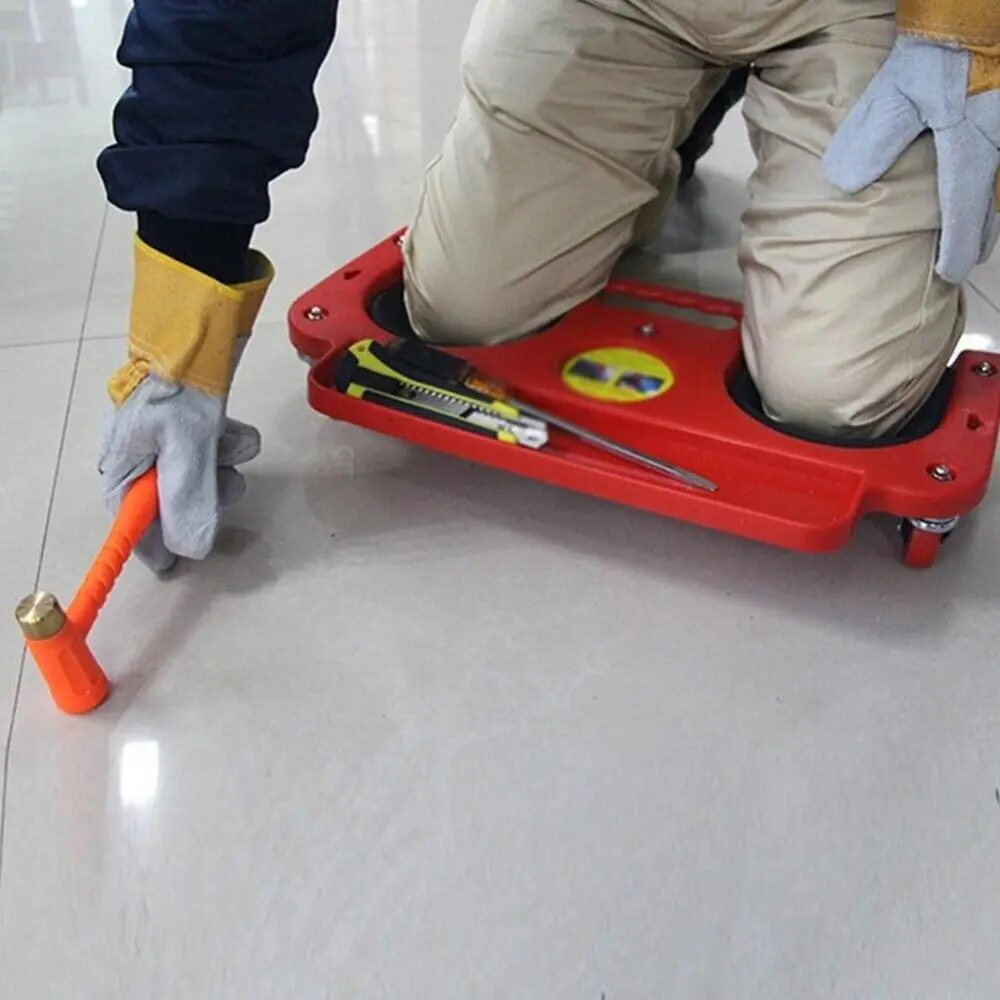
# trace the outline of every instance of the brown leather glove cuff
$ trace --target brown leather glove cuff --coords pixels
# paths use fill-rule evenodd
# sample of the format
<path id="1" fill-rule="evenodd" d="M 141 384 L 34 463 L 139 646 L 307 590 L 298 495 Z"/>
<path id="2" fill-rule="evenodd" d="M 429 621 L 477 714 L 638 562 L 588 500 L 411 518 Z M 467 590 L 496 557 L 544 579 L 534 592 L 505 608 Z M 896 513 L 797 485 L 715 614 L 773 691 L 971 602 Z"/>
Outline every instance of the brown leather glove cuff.
<path id="1" fill-rule="evenodd" d="M 127 362 L 111 379 L 108 389 L 115 404 L 120 407 L 151 373 L 167 382 L 184 385 L 216 397 L 225 398 L 232 380 L 237 340 L 251 331 L 273 276 L 273 267 L 264 255 L 251 251 L 246 258 L 245 281 L 235 286 L 223 285 L 135 239 L 134 280 Z"/>
<path id="2" fill-rule="evenodd" d="M 951 43 L 972 50 L 981 50 L 1000 45 L 1000 3 L 996 0 L 897 0 L 897 23 L 900 31 L 906 34 L 938 42 Z"/>

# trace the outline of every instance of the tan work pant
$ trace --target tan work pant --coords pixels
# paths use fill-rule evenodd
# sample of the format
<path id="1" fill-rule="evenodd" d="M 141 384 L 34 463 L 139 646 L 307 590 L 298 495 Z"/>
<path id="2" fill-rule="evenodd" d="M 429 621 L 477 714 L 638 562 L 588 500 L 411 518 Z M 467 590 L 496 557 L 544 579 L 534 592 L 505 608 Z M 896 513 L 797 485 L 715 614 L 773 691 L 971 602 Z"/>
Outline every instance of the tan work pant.
<path id="1" fill-rule="evenodd" d="M 603 288 L 618 258 L 673 198 L 680 161 L 675 152 L 733 65 L 754 63 L 743 110 L 756 158 L 739 254 L 744 280 L 744 352 L 770 415 L 810 431 L 868 437 L 895 429 L 924 402 L 940 376 L 963 328 L 961 291 L 933 274 L 939 226 L 934 150 L 929 138 L 917 141 L 883 180 L 858 196 L 845 196 L 825 182 L 820 162 L 831 134 L 882 63 L 894 40 L 893 0 L 479 0 L 463 49 L 463 99 L 441 154 L 430 166 L 405 247 L 407 306 L 419 333 L 439 343 L 498 343 L 536 330 Z"/>

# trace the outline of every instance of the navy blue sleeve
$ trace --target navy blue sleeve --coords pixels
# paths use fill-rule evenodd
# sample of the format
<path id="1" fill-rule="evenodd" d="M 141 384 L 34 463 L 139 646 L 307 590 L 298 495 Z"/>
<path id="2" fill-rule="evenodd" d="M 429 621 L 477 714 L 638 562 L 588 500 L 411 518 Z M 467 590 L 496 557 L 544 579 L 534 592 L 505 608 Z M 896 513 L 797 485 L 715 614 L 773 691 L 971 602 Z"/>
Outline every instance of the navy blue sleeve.
<path id="1" fill-rule="evenodd" d="M 114 109 L 114 144 L 102 152 L 97 162 L 110 202 L 125 211 L 157 213 L 168 218 L 251 226 L 267 219 L 270 209 L 268 186 L 279 175 L 302 164 L 318 119 L 314 81 L 335 37 L 337 0 L 135 0 L 118 53 L 119 62 L 132 71 L 132 83 Z"/>

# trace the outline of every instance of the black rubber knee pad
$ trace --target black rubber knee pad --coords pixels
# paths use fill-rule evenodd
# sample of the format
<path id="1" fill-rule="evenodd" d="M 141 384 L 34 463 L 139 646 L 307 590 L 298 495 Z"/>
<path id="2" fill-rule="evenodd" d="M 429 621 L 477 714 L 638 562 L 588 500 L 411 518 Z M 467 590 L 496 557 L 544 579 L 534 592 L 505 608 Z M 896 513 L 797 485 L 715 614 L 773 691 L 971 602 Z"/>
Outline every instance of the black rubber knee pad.
<path id="1" fill-rule="evenodd" d="M 410 322 L 405 305 L 403 283 L 399 282 L 380 292 L 369 302 L 368 309 L 369 315 L 380 328 L 399 337 L 410 338 L 418 337 Z M 561 317 L 557 318 L 529 335 L 539 333 L 553 326 L 560 321 Z M 469 346 L 475 346 L 471 340 Z M 431 338 L 430 343 L 436 342 Z"/>
<path id="2" fill-rule="evenodd" d="M 404 300 L 404 287 L 402 282 L 398 282 L 374 296 L 368 306 L 369 315 L 380 328 L 398 337 L 413 338 L 417 337 L 408 316 Z"/>
<path id="3" fill-rule="evenodd" d="M 938 428 L 943 420 L 952 394 L 955 372 L 953 368 L 948 368 L 924 405 L 905 425 L 891 434 L 872 439 L 847 439 L 835 436 L 827 436 L 801 430 L 776 422 L 765 413 L 760 394 L 750 375 L 745 363 L 741 363 L 728 385 L 730 397 L 743 411 L 756 420 L 781 434 L 811 443 L 848 448 L 882 448 L 905 444 L 926 437 Z"/>

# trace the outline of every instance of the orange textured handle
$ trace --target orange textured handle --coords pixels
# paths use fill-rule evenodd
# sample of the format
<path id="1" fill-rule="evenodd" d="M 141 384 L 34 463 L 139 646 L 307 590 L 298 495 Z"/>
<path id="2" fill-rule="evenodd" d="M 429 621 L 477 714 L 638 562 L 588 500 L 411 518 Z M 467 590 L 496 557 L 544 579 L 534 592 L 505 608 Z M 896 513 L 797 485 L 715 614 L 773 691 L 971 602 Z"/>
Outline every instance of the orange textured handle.
<path id="1" fill-rule="evenodd" d="M 85 577 L 67 611 L 67 615 L 84 637 L 88 634 L 135 547 L 156 518 L 158 511 L 158 491 L 155 468 L 136 480 L 126 493 L 106 540 Z"/>

